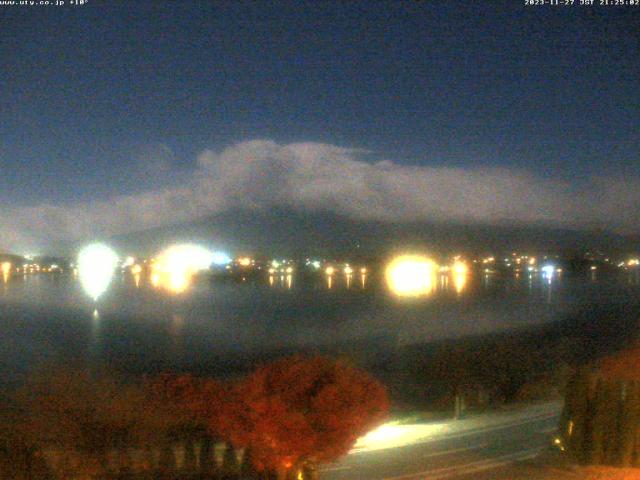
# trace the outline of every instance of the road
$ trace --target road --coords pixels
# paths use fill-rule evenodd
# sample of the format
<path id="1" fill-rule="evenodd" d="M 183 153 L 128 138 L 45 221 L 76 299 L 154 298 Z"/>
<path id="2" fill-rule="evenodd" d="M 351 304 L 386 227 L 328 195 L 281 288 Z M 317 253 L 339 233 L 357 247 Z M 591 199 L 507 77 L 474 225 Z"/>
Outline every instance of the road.
<path id="1" fill-rule="evenodd" d="M 501 470 L 516 462 L 531 459 L 548 447 L 557 427 L 562 404 L 558 402 L 549 402 L 507 412 L 479 415 L 465 419 L 438 424 L 386 425 L 360 440 L 352 452 L 339 462 L 322 468 L 320 474 L 320 480 L 384 480 L 499 479 Z"/>

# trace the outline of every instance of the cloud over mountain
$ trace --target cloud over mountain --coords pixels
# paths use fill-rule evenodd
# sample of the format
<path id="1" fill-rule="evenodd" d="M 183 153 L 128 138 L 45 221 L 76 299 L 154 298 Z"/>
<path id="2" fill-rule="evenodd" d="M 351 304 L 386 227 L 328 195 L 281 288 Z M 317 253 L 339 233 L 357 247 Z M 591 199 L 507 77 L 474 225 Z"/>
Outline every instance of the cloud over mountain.
<path id="1" fill-rule="evenodd" d="M 616 231 L 639 232 L 640 223 L 634 209 L 640 204 L 640 180 L 594 177 L 571 182 L 536 177 L 524 171 L 490 168 L 454 168 L 438 166 L 407 166 L 388 160 L 376 162 L 367 161 L 365 151 L 312 142 L 283 145 L 267 140 L 254 140 L 233 145 L 219 152 L 208 150 L 199 155 L 197 165 L 188 178 L 173 186 L 149 191 L 141 194 L 118 196 L 109 200 L 65 205 L 40 204 L 28 207 L 0 207 L 5 220 L 0 227 L 0 248 L 18 252 L 32 248 L 44 248 L 70 241 L 82 241 L 193 220 L 234 208 L 263 209 L 282 207 L 305 211 L 332 211 L 358 220 L 468 222 L 486 224 L 510 222 L 577 228 L 597 227 Z"/>

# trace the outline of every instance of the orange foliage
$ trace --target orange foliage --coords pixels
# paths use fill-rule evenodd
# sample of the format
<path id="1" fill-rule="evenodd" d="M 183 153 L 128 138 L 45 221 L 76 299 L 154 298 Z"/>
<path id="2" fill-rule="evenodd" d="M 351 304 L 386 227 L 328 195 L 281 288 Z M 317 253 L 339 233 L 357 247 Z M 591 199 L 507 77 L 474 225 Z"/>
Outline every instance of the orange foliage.
<path id="1" fill-rule="evenodd" d="M 339 362 L 320 357 L 306 358 L 298 356 L 275 362 L 258 369 L 235 388 L 236 401 L 230 404 L 229 421 L 226 433 L 235 445 L 249 447 L 257 469 L 273 469 L 305 461 L 328 462 L 348 452 L 360 436 L 384 420 L 389 406 L 385 388 L 363 371 Z"/>

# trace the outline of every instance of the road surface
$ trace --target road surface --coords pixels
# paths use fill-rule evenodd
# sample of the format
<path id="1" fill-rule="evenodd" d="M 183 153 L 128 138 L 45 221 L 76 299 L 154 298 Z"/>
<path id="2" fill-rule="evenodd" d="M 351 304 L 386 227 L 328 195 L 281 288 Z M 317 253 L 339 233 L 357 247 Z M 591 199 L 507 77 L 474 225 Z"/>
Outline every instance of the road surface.
<path id="1" fill-rule="evenodd" d="M 549 445 L 556 430 L 562 405 L 558 402 L 550 402 L 506 412 L 480 415 L 465 419 L 438 424 L 386 425 L 360 440 L 352 452 L 339 462 L 322 468 L 320 474 L 320 480 L 387 480 L 490 479 L 500 479 L 500 470 L 517 462 L 533 458 Z"/>

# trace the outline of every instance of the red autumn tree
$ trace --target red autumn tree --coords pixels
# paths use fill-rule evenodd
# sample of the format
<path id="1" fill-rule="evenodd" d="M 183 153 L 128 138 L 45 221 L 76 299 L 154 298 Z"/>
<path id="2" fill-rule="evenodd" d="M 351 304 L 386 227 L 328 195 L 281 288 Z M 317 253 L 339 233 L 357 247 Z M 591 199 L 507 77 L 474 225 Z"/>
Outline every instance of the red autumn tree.
<path id="1" fill-rule="evenodd" d="M 230 409 L 225 433 L 235 445 L 247 447 L 257 468 L 278 471 L 307 463 L 329 462 L 348 452 L 359 437 L 384 420 L 388 409 L 388 401 L 385 388 L 365 372 L 342 362 L 319 357 L 307 358 L 297 356 L 278 361 L 258 369 L 237 386 L 235 390 L 236 399 Z"/>

